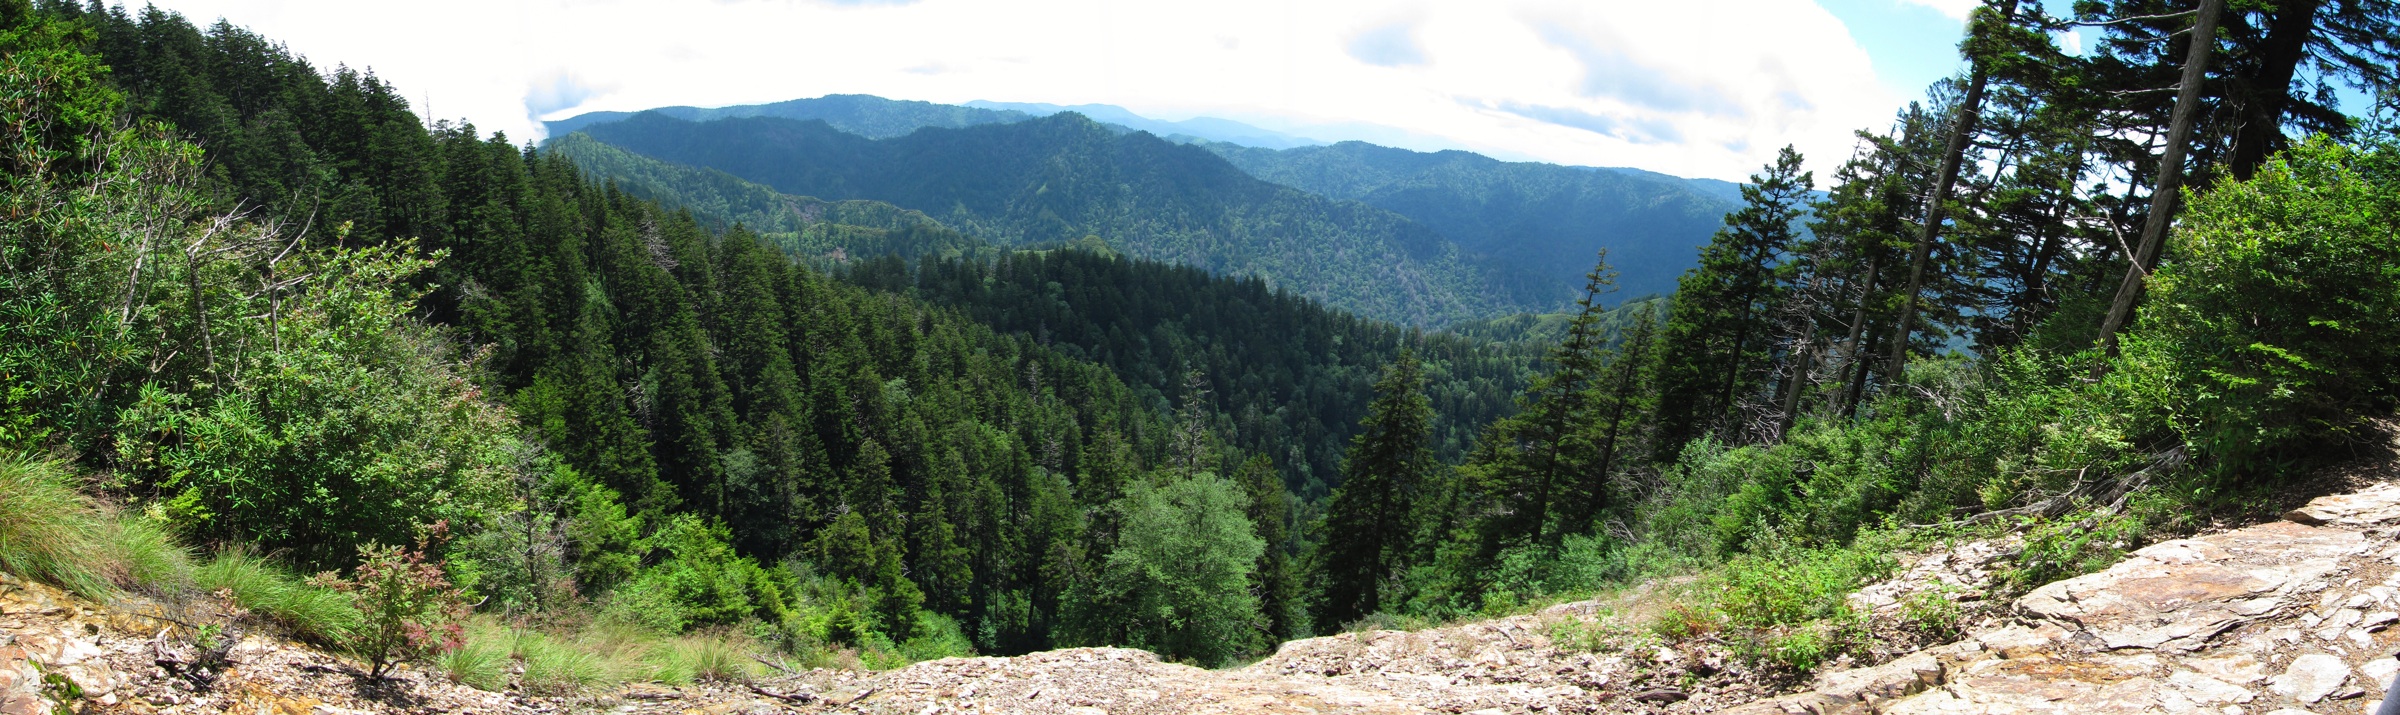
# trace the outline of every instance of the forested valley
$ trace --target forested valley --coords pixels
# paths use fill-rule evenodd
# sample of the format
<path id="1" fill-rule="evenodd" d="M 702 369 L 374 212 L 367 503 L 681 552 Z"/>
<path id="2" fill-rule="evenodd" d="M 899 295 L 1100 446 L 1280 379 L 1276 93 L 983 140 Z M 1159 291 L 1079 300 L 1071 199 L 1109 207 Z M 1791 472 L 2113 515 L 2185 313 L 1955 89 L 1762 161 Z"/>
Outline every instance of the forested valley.
<path id="1" fill-rule="evenodd" d="M 1821 178 L 1790 148 L 1755 174 L 1669 295 L 1620 289 L 1607 251 L 1576 258 L 1588 270 L 1566 310 L 1493 317 L 1487 308 L 1532 306 L 1370 208 L 1237 174 L 1208 152 L 1063 116 L 869 139 L 817 123 L 640 115 L 539 146 L 416 114 L 400 88 L 221 21 L 204 28 L 165 10 L 0 0 L 0 217 L 0 569 L 87 595 L 221 593 L 294 636 L 386 661 L 430 661 L 462 682 L 509 684 L 466 657 L 491 630 L 734 646 L 802 664 L 878 668 L 955 655 L 1121 644 L 1208 667 L 1240 662 L 1296 637 L 1501 615 L 1672 575 L 1712 585 L 1657 629 L 1720 638 L 1799 673 L 1864 647 L 1841 597 L 1889 568 L 1898 544 L 1985 529 L 2025 535 L 2007 578 L 2024 589 L 2101 567 L 2141 544 L 2280 506 L 2293 476 L 2356 452 L 2400 400 L 2400 136 L 2394 136 L 2400 4 L 2084 2 L 2069 15 L 2003 0 L 1976 9 L 1961 49 L 1969 70 L 1936 85 Z M 1270 220 L 1295 205 L 1357 218 L 1314 235 L 1359 243 L 1353 266 L 1301 266 L 1302 252 L 1220 256 L 1191 226 Z M 1164 208 L 1100 196 L 1001 196 L 1056 142 L 1105 175 L 1205 185 Z M 697 677 L 668 650 L 603 656 L 540 687 Z M 762 165 L 754 179 L 692 158 L 748 153 L 745 142 L 783 142 L 838 156 L 842 172 Z M 967 153 L 997 136 L 1008 151 L 918 185 L 941 161 L 898 165 L 894 145 Z M 913 211 L 914 192 L 989 200 L 951 213 Z M 2102 33 L 2092 52 L 2062 52 L 2054 33 L 2075 26 Z M 2370 116 L 2344 115 L 2335 86 L 2379 97 Z M 1325 280 L 1259 278 L 1245 262 L 1277 265 Z"/>

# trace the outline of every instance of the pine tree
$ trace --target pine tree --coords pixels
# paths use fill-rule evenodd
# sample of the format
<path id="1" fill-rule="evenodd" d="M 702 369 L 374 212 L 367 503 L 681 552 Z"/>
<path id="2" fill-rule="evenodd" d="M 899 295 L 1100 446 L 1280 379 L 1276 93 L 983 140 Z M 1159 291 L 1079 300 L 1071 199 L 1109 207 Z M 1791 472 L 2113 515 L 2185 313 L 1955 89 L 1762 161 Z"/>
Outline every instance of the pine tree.
<path id="1" fill-rule="evenodd" d="M 1382 609 L 1381 590 L 1393 573 L 1406 567 L 1406 560 L 1414 551 L 1417 529 L 1412 517 L 1429 469 L 1436 468 L 1426 444 L 1432 410 L 1423 392 L 1423 368 L 1412 351 L 1404 350 L 1376 384 L 1376 397 L 1351 444 L 1343 466 L 1343 481 L 1336 489 L 1317 528 L 1319 545 L 1311 563 L 1314 590 L 1313 619 L 1320 627 L 1337 628 Z"/>
<path id="2" fill-rule="evenodd" d="M 1780 300 L 1775 268 L 1792 247 L 1814 183 L 1812 175 L 1801 170 L 1802 157 L 1787 145 L 1774 162 L 1742 188 L 1745 205 L 1725 218 L 1725 225 L 1702 251 L 1699 265 L 1683 274 L 1660 337 L 1660 392 L 1656 422 L 1660 434 L 1652 444 L 1654 461 L 1671 462 L 1687 442 L 1727 427 L 1726 420 L 1742 402 L 1757 396 L 1763 384 L 1775 306 Z"/>

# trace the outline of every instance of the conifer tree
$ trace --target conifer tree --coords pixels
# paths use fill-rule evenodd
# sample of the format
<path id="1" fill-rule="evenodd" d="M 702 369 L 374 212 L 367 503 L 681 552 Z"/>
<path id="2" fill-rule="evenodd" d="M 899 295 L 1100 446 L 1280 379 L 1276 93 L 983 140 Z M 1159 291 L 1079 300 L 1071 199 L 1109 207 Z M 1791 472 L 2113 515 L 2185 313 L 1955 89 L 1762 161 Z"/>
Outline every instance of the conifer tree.
<path id="1" fill-rule="evenodd" d="M 1724 225 L 1701 252 L 1700 265 L 1684 273 L 1660 336 L 1660 392 L 1656 422 L 1659 433 L 1652 445 L 1654 461 L 1671 461 L 1687 442 L 1725 427 L 1724 421 L 1743 400 L 1752 397 L 1763 385 L 1775 305 L 1780 299 L 1774 266 L 1791 250 L 1814 183 L 1812 175 L 1801 170 L 1801 155 L 1788 145 L 1780 151 L 1776 160 L 1741 189 L 1746 204 L 1726 217 Z"/>
<path id="2" fill-rule="evenodd" d="M 1337 628 L 1382 609 L 1381 590 L 1387 578 L 1404 567 L 1415 546 L 1414 508 L 1429 470 L 1436 468 L 1426 444 L 1432 409 L 1423 392 L 1423 370 L 1413 351 L 1403 350 L 1376 384 L 1376 397 L 1351 444 L 1343 468 L 1343 483 L 1336 489 L 1319 526 L 1319 542 L 1312 568 L 1315 591 L 1314 622 L 1323 628 Z"/>

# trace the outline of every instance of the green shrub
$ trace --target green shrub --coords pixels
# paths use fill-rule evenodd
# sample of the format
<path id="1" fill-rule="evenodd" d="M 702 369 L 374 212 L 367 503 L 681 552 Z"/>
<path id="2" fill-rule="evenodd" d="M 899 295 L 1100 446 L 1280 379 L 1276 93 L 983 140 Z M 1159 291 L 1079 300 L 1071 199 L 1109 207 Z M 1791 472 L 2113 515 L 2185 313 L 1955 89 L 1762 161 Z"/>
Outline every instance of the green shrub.
<path id="1" fill-rule="evenodd" d="M 1768 628 L 1830 618 L 1846 610 L 1845 597 L 1865 582 L 1888 575 L 1895 562 L 1886 554 L 1847 549 L 1823 549 L 1768 556 L 1744 556 L 1731 561 L 1712 579 L 1711 590 L 1714 609 L 1724 615 L 1730 625 L 1752 628 Z"/>
<path id="2" fill-rule="evenodd" d="M 2139 542 L 2146 529 L 2140 518 L 2125 514 L 2115 514 L 2093 511 L 2074 514 L 2033 525 L 2026 533 L 2022 552 L 2018 555 L 2015 566 L 2004 572 L 2004 579 L 2017 590 L 2029 590 L 2044 584 L 2104 569 L 2122 559 L 2125 552 Z"/>
<path id="3" fill-rule="evenodd" d="M 1803 673 L 1812 672 L 1822 663 L 1839 652 L 1841 646 L 1826 628 L 1812 624 L 1795 627 L 1766 639 L 1762 654 L 1766 660 L 1794 671 Z"/>
<path id="4" fill-rule="evenodd" d="M 1903 626 L 1915 631 L 1936 642 L 1949 642 L 1960 636 L 1963 614 L 1948 587 L 1939 587 L 1912 594 L 1900 602 L 1899 619 Z"/>
<path id="5" fill-rule="evenodd" d="M 1103 571 L 1087 591 L 1070 597 L 1075 604 L 1070 637 L 1079 642 L 1148 648 L 1167 657 L 1214 665 L 1252 649 L 1261 615 L 1256 596 L 1248 588 L 1253 567 L 1265 547 L 1247 517 L 1248 496 L 1242 489 L 1211 473 L 1201 472 L 1186 476 L 1162 475 L 1133 484 L 1110 507 L 1121 523 L 1116 548 L 1106 557 Z"/>
<path id="6" fill-rule="evenodd" d="M 2310 448 L 2357 438 L 2360 417 L 2388 413 L 2400 399 L 2400 319 L 2400 207 L 2400 148 L 2385 142 L 2357 149 L 2319 135 L 2280 154 L 2250 180 L 2222 183 L 2195 197 L 2175 234 L 2169 260 L 2153 275 L 2138 324 L 2125 340 L 2123 367 L 2109 378 L 2129 391 L 2154 392 L 2185 442 L 2197 448 L 2203 467 L 2225 476 L 2270 472 L 2277 460 L 2307 455 Z"/>
<path id="7" fill-rule="evenodd" d="M 409 242 L 399 241 L 368 248 L 295 252 L 285 269 L 319 276 L 279 295 L 272 339 L 265 322 L 248 317 L 268 313 L 267 297 L 245 299 L 238 265 L 215 266 L 200 281 L 212 295 L 211 312 L 245 311 L 211 317 L 219 344 L 277 342 L 279 350 L 222 350 L 205 390 L 161 378 L 145 383 L 115 418 L 113 463 L 137 493 L 163 494 L 160 505 L 179 531 L 208 540 L 260 544 L 307 568 L 343 568 L 366 543 L 407 543 L 413 525 L 445 520 L 466 525 L 506 507 L 506 474 L 514 468 L 518 428 L 505 409 L 479 397 L 480 388 L 449 339 L 414 321 L 411 279 L 441 255 L 418 256 Z"/>
<path id="8" fill-rule="evenodd" d="M 603 615 L 611 621 L 644 627 L 660 633 L 675 634 L 697 626 L 731 626 L 753 618 L 779 624 L 792 614 L 788 595 L 794 586 L 788 573 L 761 568 L 754 560 L 733 553 L 725 526 L 707 524 L 694 515 L 673 516 L 645 542 L 666 557 L 656 565 L 643 570 L 613 593 Z"/>

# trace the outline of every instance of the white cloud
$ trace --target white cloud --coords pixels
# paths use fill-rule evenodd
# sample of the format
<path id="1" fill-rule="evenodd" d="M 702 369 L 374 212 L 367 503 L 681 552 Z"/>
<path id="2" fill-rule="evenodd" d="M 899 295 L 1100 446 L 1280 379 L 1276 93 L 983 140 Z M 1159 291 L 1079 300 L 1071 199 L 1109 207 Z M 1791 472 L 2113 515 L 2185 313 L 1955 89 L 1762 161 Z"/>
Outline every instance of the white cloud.
<path id="1" fill-rule="evenodd" d="M 1114 104 L 1167 120 L 1208 114 L 1291 128 L 1383 125 L 1381 138 L 1422 148 L 1448 146 L 1569 164 L 1633 166 L 1682 175 L 1740 179 L 1792 142 L 1824 168 L 1846 157 L 1852 129 L 1883 124 L 1900 100 L 1877 84 L 1867 58 L 1839 21 L 1813 4 L 1770 0 L 1702 0 L 1669 4 L 1628 0 L 1430 0 L 1402 8 L 1371 0 L 1167 0 L 1133 3 L 1104 0 L 923 0 L 911 3 L 768 0 L 424 0 L 403 4 L 277 0 L 159 0 L 204 24 L 220 16 L 283 42 L 321 66 L 369 67 L 442 117 L 462 117 L 520 140 L 539 135 L 536 118 L 671 105 L 722 106 L 850 92 L 951 103 L 975 100 Z"/>
<path id="2" fill-rule="evenodd" d="M 1983 4 L 1982 0 L 1902 0 L 1902 2 L 1926 7 L 1937 11 L 1953 19 L 1963 21 L 1968 18 L 1972 11 Z"/>

